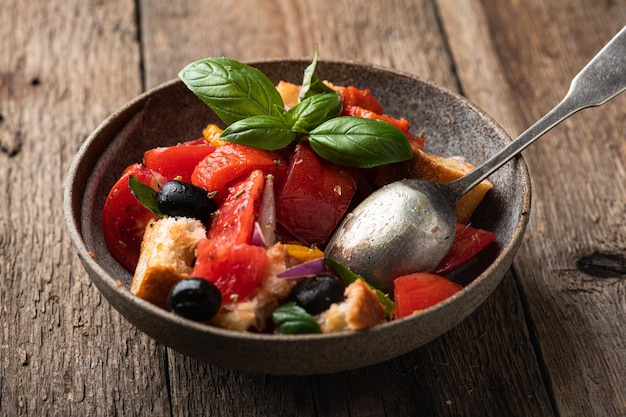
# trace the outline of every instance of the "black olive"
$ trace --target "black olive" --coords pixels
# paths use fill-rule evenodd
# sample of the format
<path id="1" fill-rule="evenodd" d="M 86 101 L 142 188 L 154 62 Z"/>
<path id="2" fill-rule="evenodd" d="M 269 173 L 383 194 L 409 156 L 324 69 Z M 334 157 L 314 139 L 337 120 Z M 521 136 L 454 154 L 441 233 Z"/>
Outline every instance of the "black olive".
<path id="1" fill-rule="evenodd" d="M 157 197 L 157 206 L 162 213 L 171 216 L 179 216 L 195 218 L 205 223 L 211 214 L 216 210 L 217 206 L 214 200 L 210 197 L 205 189 L 191 184 L 176 180 L 172 180 L 165 184 Z"/>
<path id="2" fill-rule="evenodd" d="M 313 277 L 306 278 L 296 284 L 292 290 L 289 297 L 291 301 L 293 301 L 298 305 L 305 309 L 309 314 L 314 315 L 318 314 L 326 310 L 334 303 L 344 300 L 344 292 L 345 288 L 343 284 L 337 277 L 331 275 L 321 274 Z"/>
<path id="3" fill-rule="evenodd" d="M 167 302 L 169 309 L 179 315 L 192 320 L 199 321 L 207 320 L 214 316 L 220 309 L 222 297 L 218 288 L 211 282 L 202 278 L 187 278 L 177 283 L 170 291 Z"/>

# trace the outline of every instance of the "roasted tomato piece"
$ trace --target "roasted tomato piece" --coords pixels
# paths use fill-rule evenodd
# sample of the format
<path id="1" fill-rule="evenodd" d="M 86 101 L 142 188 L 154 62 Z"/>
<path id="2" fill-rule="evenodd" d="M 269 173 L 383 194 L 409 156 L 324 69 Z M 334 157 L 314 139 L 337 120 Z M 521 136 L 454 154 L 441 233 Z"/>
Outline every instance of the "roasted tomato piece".
<path id="1" fill-rule="evenodd" d="M 396 308 L 394 313 L 397 318 L 402 318 L 430 307 L 446 299 L 461 290 L 462 286 L 444 277 L 435 274 L 422 272 L 399 277 L 394 280 L 394 300 L 396 304 Z"/>
<path id="2" fill-rule="evenodd" d="M 495 239 L 496 235 L 493 233 L 482 229 L 476 228 L 461 224 L 457 224 L 455 238 L 451 247 L 447 254 L 437 267 L 431 272 L 441 275 L 447 274 L 467 262 L 492 243 Z"/>
<path id="3" fill-rule="evenodd" d="M 367 110 L 369 110 L 377 114 L 382 114 L 383 110 L 382 106 L 372 94 L 370 89 L 358 89 L 352 85 L 344 88 L 339 92 L 344 106 L 358 106 Z"/>
<path id="4" fill-rule="evenodd" d="M 276 184 L 280 184 L 287 170 L 285 162 L 278 153 L 230 143 L 216 148 L 216 150 L 198 163 L 191 177 L 191 183 L 204 188 L 211 192 L 217 191 L 216 200 L 223 201 L 228 194 L 227 187 L 233 181 L 246 176 L 253 170 L 260 170 L 265 174 L 274 174 Z"/>
<path id="5" fill-rule="evenodd" d="M 397 119 L 390 116 L 386 115 L 379 114 L 372 111 L 359 106 L 353 105 L 344 106 L 342 115 L 347 116 L 362 117 L 360 118 L 374 119 L 386 121 L 396 127 L 404 133 L 407 134 L 409 133 L 409 123 L 405 118 Z"/>
<path id="6" fill-rule="evenodd" d="M 149 221 L 155 217 L 151 212 L 138 202 L 132 194 L 128 186 L 129 175 L 133 175 L 143 183 L 157 190 L 160 182 L 164 180 L 158 173 L 140 164 L 133 164 L 126 169 L 110 191 L 105 201 L 102 217 L 103 236 L 107 247 L 115 259 L 131 271 L 135 270 L 139 256 L 142 241 L 145 228 Z"/>
<path id="7" fill-rule="evenodd" d="M 219 211 L 214 219 L 208 232 L 208 238 L 224 244 L 250 243 L 253 233 L 254 225 L 260 204 L 261 196 L 263 192 L 265 182 L 264 173 L 258 170 L 253 170 L 248 177 L 232 186 L 230 193 L 220 208 Z"/>
<path id="8" fill-rule="evenodd" d="M 261 247 L 243 243 L 228 245 L 212 239 L 202 239 L 198 245 L 198 256 L 194 265 L 193 276 L 204 278 L 214 283 L 220 291 L 224 302 L 231 302 L 245 299 L 259 285 L 268 262 L 266 251 Z"/>
<path id="9" fill-rule="evenodd" d="M 168 147 L 159 147 L 146 151 L 143 156 L 143 164 L 147 167 L 152 169 L 158 172 L 169 181 L 179 176 L 183 182 L 191 182 L 191 176 L 197 164 L 215 150 L 215 146 L 211 144 L 203 138 Z"/>
<path id="10" fill-rule="evenodd" d="M 194 268 L 193 275 L 207 279 L 212 282 L 219 288 L 223 298 L 226 302 L 244 299 L 257 287 L 261 279 L 268 261 L 265 249 L 250 244 L 265 180 L 264 174 L 259 170 L 253 170 L 248 177 L 238 182 L 231 187 L 230 193 L 217 213 L 209 230 L 206 238 L 201 241 L 198 246 L 198 255 Z"/>
<path id="11" fill-rule="evenodd" d="M 307 245 L 316 245 L 322 247 L 345 213 L 351 201 L 356 189 L 357 170 L 338 166 L 322 159 L 316 155 L 307 142 L 301 142 L 296 148 L 291 158 L 288 172 L 283 185 L 279 190 L 276 201 L 276 212 L 277 222 L 289 233 Z"/>

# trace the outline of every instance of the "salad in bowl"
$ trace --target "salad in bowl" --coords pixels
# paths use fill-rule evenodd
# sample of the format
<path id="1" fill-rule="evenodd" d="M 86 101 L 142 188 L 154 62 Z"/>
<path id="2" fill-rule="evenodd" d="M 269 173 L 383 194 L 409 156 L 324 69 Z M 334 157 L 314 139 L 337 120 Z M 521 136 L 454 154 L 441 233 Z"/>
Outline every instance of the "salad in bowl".
<path id="1" fill-rule="evenodd" d="M 338 223 L 366 196 L 385 184 L 408 177 L 445 183 L 461 176 L 511 140 L 495 122 L 462 97 L 412 75 L 364 64 L 310 60 L 275 60 L 246 64 L 225 58 L 210 58 L 191 63 L 180 72 L 180 78 L 156 87 L 133 100 L 102 122 L 83 144 L 71 166 L 65 185 L 65 219 L 79 256 L 93 282 L 112 306 L 139 329 L 163 344 L 193 358 L 240 370 L 276 374 L 312 374 L 352 369 L 390 359 L 425 344 L 457 325 L 483 302 L 505 275 L 521 242 L 530 207 L 530 183 L 524 162 L 518 157 L 458 201 L 457 213 L 459 221 L 452 249 L 434 271 L 419 271 L 395 278 L 393 289 L 382 291 L 324 254 L 325 245 Z"/>

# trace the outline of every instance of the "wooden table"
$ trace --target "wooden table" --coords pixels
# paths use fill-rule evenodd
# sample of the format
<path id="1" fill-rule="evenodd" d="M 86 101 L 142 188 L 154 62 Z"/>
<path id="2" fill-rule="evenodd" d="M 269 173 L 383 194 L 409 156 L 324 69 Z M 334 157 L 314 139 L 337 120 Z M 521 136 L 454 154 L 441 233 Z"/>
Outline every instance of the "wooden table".
<path id="1" fill-rule="evenodd" d="M 462 93 L 490 114 L 514 137 L 560 100 L 573 76 L 626 21 L 625 0 L 383 0 L 265 0 L 261 1 L 159 0 L 3 0 L 0 10 L 0 189 L 0 416 L 206 415 L 219 416 L 626 416 L 626 168 L 626 94 L 598 109 L 586 110 L 560 126 L 525 152 L 533 183 L 533 208 L 524 243 L 509 274 L 484 304 L 456 328 L 430 344 L 389 362 L 345 373 L 306 377 L 281 377 L 246 374 L 196 362 L 158 344 L 135 329 L 109 306 L 90 282 L 73 249 L 63 220 L 62 185 L 72 158 L 82 141 L 107 115 L 144 90 L 174 77 L 187 62 L 211 55 L 246 60 L 282 57 L 311 57 L 317 42 L 322 59 L 352 60 L 386 66 L 415 74 Z"/>

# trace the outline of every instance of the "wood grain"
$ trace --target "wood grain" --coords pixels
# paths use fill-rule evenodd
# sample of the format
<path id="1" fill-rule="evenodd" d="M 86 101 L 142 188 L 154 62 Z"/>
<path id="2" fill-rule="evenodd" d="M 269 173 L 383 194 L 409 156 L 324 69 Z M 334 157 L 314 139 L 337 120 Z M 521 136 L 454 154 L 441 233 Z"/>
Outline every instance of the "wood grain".
<path id="1" fill-rule="evenodd" d="M 107 114 L 142 90 L 133 1 L 87 2 L 81 0 L 59 2 L 3 1 L 0 28 L 0 106 L 2 135 L 19 139 L 21 145 L 13 154 L 0 151 L 0 182 L 4 198 L 0 199 L 0 244 L 1 332 L 0 415 L 137 415 L 149 410 L 158 415 L 169 412 L 163 349 L 139 334 L 109 307 L 86 277 L 75 255 L 64 225 L 62 205 L 63 181 L 71 160 L 81 142 Z M 146 394 L 152 401 L 134 401 Z M 138 365 L 150 357 L 152 366 Z"/>
<path id="2" fill-rule="evenodd" d="M 254 1 L 186 1 L 175 2 L 159 0 L 144 1 L 142 3 L 142 37 L 144 49 L 147 86 L 149 87 L 176 77 L 179 70 L 189 62 L 209 56 L 227 56 L 238 60 L 249 61 L 277 58 L 310 58 L 318 45 L 320 59 L 366 62 L 394 68 L 422 76 L 452 89 L 456 89 L 456 81 L 451 70 L 451 61 L 437 23 L 436 9 L 430 1 L 407 2 L 402 0 L 366 2 L 357 0 L 344 0 L 331 3 L 320 1 L 266 0 L 262 5 Z M 205 14 L 197 12 L 204 9 L 211 10 Z M 186 25 L 195 29 L 187 31 Z"/>
<path id="3" fill-rule="evenodd" d="M 617 416 L 626 414 L 626 332 L 625 278 L 600 278 L 579 271 L 575 262 L 591 253 L 624 255 L 626 246 L 625 113 L 626 96 L 575 116 L 525 152 L 534 185 L 531 223 L 514 269 L 478 311 L 439 339 L 395 360 L 355 371 L 308 377 L 277 377 L 236 372 L 191 360 L 158 344 L 135 329 L 108 305 L 91 283 L 75 255 L 62 219 L 62 184 L 72 158 L 83 140 L 106 116 L 146 88 L 175 77 L 182 65 L 201 57 L 222 55 L 244 60 L 311 56 L 317 43 L 322 59 L 363 61 L 416 74 L 464 94 L 489 113 L 514 137 L 560 99 L 573 75 L 626 21 L 626 2 L 613 0 L 438 1 L 293 0 L 239 1 L 87 0 L 6 0 L 0 14 L 0 178 L 0 364 L 0 416 L 134 415 L 429 416 Z"/>
<path id="4" fill-rule="evenodd" d="M 626 368 L 622 365 L 626 360 L 624 323 L 626 319 L 624 297 L 625 281 L 619 277 L 600 279 L 577 271 L 576 260 L 591 253 L 626 254 L 626 179 L 624 165 L 626 154 L 623 137 L 625 122 L 626 96 L 621 96 L 599 109 L 588 110 L 567 121 L 525 152 L 533 182 L 533 210 L 524 245 L 515 263 L 548 379 L 558 415 L 615 416 L 626 414 Z M 485 1 L 482 10 L 486 17 L 500 67 L 495 76 L 479 71 L 479 61 L 460 48 L 458 52 L 465 65 L 457 67 L 461 78 L 467 66 L 473 86 L 494 81 L 502 87 L 504 101 L 491 103 L 482 91 L 466 91 L 469 98 L 481 104 L 488 112 L 519 115 L 513 120 L 500 116 L 513 132 L 521 132 L 563 97 L 572 78 L 626 22 L 626 7 L 623 2 L 603 2 L 579 0 L 571 2 L 530 2 L 526 4 Z"/>

